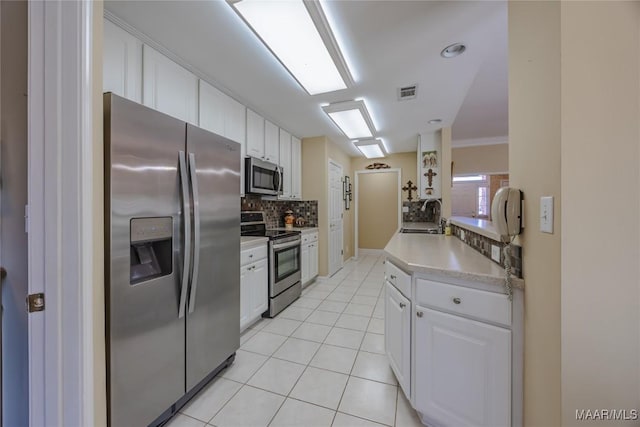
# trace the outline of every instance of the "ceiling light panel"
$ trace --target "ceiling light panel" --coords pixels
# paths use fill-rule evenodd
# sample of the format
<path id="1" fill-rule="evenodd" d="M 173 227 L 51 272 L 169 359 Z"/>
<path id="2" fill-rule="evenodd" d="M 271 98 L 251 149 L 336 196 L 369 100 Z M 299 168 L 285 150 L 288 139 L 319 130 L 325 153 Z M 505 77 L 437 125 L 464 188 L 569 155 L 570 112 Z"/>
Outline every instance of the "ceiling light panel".
<path id="1" fill-rule="evenodd" d="M 365 138 L 369 138 L 373 137 L 375 130 L 374 126 L 365 104 L 363 100 L 358 100 L 331 104 L 327 106 L 322 106 L 323 109 L 346 136 L 350 139 Z"/>
<path id="2" fill-rule="evenodd" d="M 307 5 L 301 0 L 227 0 L 231 5 L 305 90 L 311 95 L 345 89 L 354 83 L 318 1 L 311 2 Z"/>
<path id="3" fill-rule="evenodd" d="M 374 158 L 378 158 L 385 157 L 386 153 L 384 149 L 380 140 L 370 140 L 366 141 L 360 141 L 353 143 L 363 155 L 369 159 Z"/>

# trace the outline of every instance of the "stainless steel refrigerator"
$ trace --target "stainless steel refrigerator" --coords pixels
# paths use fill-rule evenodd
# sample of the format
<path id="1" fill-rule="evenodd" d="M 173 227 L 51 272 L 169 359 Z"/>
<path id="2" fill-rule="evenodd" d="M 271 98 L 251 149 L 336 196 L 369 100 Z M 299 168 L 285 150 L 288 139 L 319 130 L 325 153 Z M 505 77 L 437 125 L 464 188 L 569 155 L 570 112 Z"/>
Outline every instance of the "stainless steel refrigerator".
<path id="1" fill-rule="evenodd" d="M 104 98 L 105 191 L 105 275 L 108 371 L 108 417 L 110 426 L 144 426 L 157 423 L 171 414 L 220 370 L 232 362 L 239 345 L 240 199 L 240 145 L 234 142 L 108 92 Z"/>

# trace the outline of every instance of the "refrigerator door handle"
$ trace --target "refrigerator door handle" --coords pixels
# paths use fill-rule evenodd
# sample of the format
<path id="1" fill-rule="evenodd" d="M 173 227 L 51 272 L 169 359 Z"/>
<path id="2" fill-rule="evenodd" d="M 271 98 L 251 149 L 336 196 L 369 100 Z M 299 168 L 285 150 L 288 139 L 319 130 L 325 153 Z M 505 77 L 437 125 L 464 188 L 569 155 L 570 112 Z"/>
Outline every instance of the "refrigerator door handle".
<path id="1" fill-rule="evenodd" d="M 191 180 L 193 200 L 194 233 L 194 242 L 193 246 L 194 250 L 194 255 L 193 266 L 191 274 L 191 288 L 189 302 L 189 313 L 192 313 L 195 309 L 197 285 L 198 283 L 199 261 L 200 253 L 200 216 L 199 195 L 196 168 L 195 157 L 194 153 L 189 153 L 189 167 Z"/>
<path id="2" fill-rule="evenodd" d="M 185 314 L 187 295 L 189 276 L 189 269 L 191 262 L 191 215 L 189 201 L 189 193 L 187 169 L 185 151 L 179 151 L 179 164 L 183 204 L 182 208 L 184 221 L 184 255 L 181 286 L 178 317 L 182 318 Z"/>

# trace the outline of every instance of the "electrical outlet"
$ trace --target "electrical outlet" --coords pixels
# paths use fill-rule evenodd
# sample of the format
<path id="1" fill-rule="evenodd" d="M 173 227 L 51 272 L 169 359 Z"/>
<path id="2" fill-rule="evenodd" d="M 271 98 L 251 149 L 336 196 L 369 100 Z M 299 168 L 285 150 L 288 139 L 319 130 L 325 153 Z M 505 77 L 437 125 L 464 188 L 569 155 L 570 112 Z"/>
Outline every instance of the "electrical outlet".
<path id="1" fill-rule="evenodd" d="M 500 263 L 500 247 L 496 245 L 491 245 L 491 259 L 498 263 Z"/>
<path id="2" fill-rule="evenodd" d="M 460 230 L 460 239 L 464 241 L 465 237 L 465 232 L 464 230 Z"/>
<path id="3" fill-rule="evenodd" d="M 409 211 L 409 207 L 407 206 L 403 206 L 402 208 L 402 212 L 404 213 L 408 213 Z"/>

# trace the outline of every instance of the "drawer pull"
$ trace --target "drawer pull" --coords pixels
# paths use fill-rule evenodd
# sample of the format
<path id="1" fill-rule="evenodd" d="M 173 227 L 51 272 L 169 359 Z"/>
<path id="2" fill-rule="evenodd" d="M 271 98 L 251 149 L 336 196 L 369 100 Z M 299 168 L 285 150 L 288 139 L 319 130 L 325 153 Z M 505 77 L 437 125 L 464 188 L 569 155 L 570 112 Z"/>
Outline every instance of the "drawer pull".
<path id="1" fill-rule="evenodd" d="M 251 254 L 250 253 L 249 258 L 253 258 L 253 254 Z"/>
<path id="2" fill-rule="evenodd" d="M 417 317 L 418 317 L 422 318 L 424 313 L 421 311 L 419 311 L 416 313 Z"/>
<path id="3" fill-rule="evenodd" d="M 459 304 L 461 303 L 461 299 L 457 297 L 455 297 L 451 300 L 453 300 L 454 304 Z"/>
<path id="4" fill-rule="evenodd" d="M 394 275 L 390 275 L 391 280 L 392 279 L 396 279 L 396 276 Z"/>
<path id="5" fill-rule="evenodd" d="M 405 308 L 406 306 L 406 304 L 401 302 L 400 301 L 399 305 L 401 309 Z"/>
<path id="6" fill-rule="evenodd" d="M 250 267 L 247 267 L 247 271 L 253 270 L 252 269 L 251 265 Z"/>

